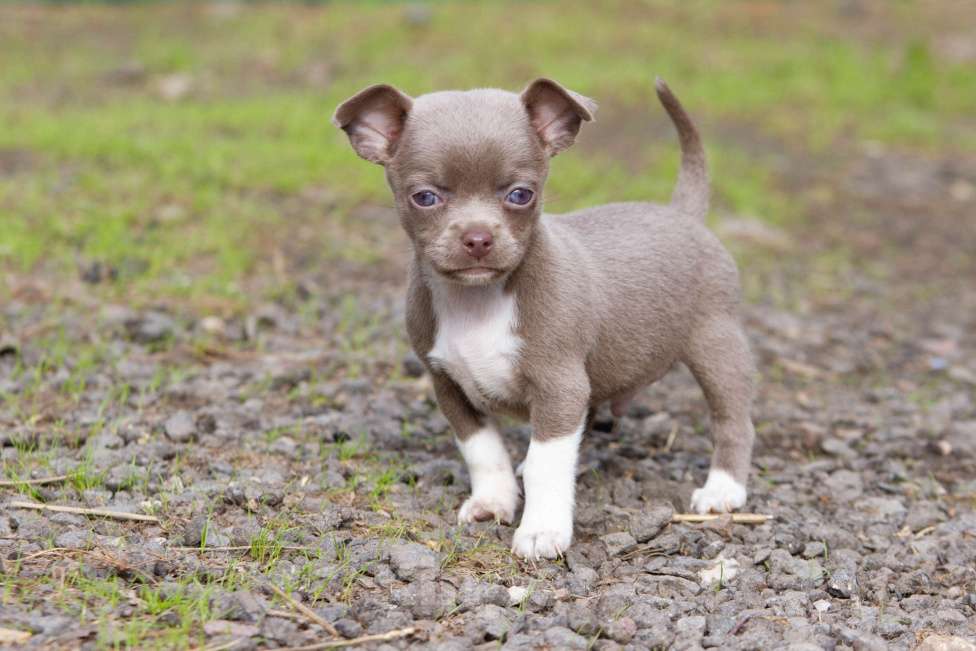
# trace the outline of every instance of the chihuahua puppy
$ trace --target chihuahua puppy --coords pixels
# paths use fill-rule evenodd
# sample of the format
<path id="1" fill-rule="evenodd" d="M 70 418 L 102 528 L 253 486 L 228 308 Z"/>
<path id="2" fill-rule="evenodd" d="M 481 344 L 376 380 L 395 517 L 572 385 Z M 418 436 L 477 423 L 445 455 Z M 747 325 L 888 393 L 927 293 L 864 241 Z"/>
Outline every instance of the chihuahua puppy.
<path id="1" fill-rule="evenodd" d="M 577 459 L 581 439 L 597 406 L 609 402 L 615 415 L 621 415 L 632 396 L 681 361 L 693 372 L 709 403 L 715 450 L 706 482 L 692 494 L 691 507 L 698 512 L 727 512 L 744 505 L 754 431 L 750 413 L 754 389 L 754 365 L 738 316 L 740 290 L 735 262 L 704 224 L 710 196 L 704 151 L 692 121 L 664 82 L 657 80 L 657 95 L 677 128 L 683 157 L 671 204 L 616 203 L 559 215 L 543 214 L 543 192 L 551 158 L 572 145 L 582 123 L 592 120 L 597 104 L 549 79 L 538 79 L 519 94 L 491 89 L 437 92 L 413 98 L 386 84 L 368 87 L 339 106 L 333 118 L 360 157 L 383 166 L 402 224 L 414 247 L 407 300 L 407 327 L 411 344 L 431 374 L 438 404 L 453 428 L 471 477 L 471 496 L 461 505 L 458 520 L 514 522 L 520 490 L 494 416 L 507 414 L 531 421 L 533 433 L 523 467 L 525 507 L 511 547 L 515 554 L 530 559 L 559 557 L 571 545 Z"/>

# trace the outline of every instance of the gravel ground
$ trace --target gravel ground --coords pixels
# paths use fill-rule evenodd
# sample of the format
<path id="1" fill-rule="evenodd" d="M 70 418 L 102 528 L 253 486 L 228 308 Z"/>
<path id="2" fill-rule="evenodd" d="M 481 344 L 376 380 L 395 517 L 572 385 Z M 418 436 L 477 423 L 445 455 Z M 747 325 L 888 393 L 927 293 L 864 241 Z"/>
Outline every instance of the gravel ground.
<path id="1" fill-rule="evenodd" d="M 139 624 L 184 632 L 186 645 L 241 649 L 298 646 L 328 639 L 323 620 L 345 639 L 413 628 L 411 635 L 372 644 L 372 648 L 516 648 L 973 649 L 976 632 L 976 264 L 949 251 L 976 250 L 975 230 L 959 227 L 972 212 L 973 166 L 864 155 L 837 181 L 840 195 L 876 216 L 851 224 L 834 204 L 824 222 L 779 235 L 794 244 L 761 252 L 767 263 L 745 266 L 752 297 L 745 316 L 764 378 L 756 410 L 758 440 L 748 510 L 776 517 L 762 525 L 669 523 L 705 476 L 710 448 L 704 402 L 688 371 L 680 369 L 640 396 L 635 407 L 615 427 L 600 419 L 582 447 L 575 544 L 560 562 L 523 563 L 508 554 L 513 527 L 455 524 L 455 512 L 468 492 L 468 478 L 420 368 L 403 346 L 401 292 L 398 282 L 366 282 L 351 295 L 310 276 L 293 297 L 232 321 L 92 302 L 80 277 L 74 300 L 52 306 L 42 284 L 24 288 L 2 309 L 8 334 L 0 348 L 0 451 L 7 476 L 69 475 L 65 482 L 0 488 L 0 551 L 5 585 L 0 627 L 33 632 L 27 646 L 57 648 L 123 645 Z M 156 514 L 157 524 L 10 508 L 13 499 Z M 824 292 L 811 289 L 825 274 L 821 252 L 842 241 L 853 262 L 826 275 L 837 281 Z M 513 422 L 508 439 L 513 456 L 524 454 L 529 430 Z M 274 593 L 274 585 L 313 612 L 305 615 Z M 27 423 L 20 416 L 28 404 L 46 416 Z M 736 240 L 731 219 L 722 232 Z"/>

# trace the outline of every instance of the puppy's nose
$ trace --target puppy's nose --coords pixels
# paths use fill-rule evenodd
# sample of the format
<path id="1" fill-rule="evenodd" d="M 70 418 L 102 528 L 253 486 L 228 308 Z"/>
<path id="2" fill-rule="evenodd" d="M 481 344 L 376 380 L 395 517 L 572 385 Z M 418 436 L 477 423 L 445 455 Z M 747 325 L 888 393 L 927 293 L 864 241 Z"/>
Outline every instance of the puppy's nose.
<path id="1" fill-rule="evenodd" d="M 480 230 L 472 230 L 464 233 L 461 238 L 463 244 L 469 255 L 479 260 L 487 255 L 490 251 L 492 247 L 493 241 L 492 235 L 488 231 Z"/>

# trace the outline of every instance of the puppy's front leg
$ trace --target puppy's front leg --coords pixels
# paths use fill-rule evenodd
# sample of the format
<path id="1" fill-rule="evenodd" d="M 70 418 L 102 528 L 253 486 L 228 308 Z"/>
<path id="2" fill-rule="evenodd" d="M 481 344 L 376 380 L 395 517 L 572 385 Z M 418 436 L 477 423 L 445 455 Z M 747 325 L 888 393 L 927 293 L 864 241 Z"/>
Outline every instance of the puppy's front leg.
<path id="1" fill-rule="evenodd" d="M 458 521 L 463 524 L 478 521 L 493 520 L 509 523 L 513 522 L 518 498 L 518 489 L 510 458 L 496 425 L 473 407 L 460 389 L 450 378 L 434 372 L 434 389 L 440 407 L 455 431 L 457 444 L 468 468 L 472 486 L 472 494 L 462 505 L 458 514 Z"/>
<path id="2" fill-rule="evenodd" d="M 586 399 L 572 397 L 574 392 L 566 393 L 558 400 L 553 398 L 561 392 L 555 391 L 552 398 L 532 401 L 533 436 L 523 466 L 523 477 L 525 497 L 525 507 L 520 525 L 514 534 L 512 551 L 519 556 L 531 559 L 558 557 L 567 550 L 572 540 L 576 471 L 579 448 L 586 420 L 587 406 Z"/>

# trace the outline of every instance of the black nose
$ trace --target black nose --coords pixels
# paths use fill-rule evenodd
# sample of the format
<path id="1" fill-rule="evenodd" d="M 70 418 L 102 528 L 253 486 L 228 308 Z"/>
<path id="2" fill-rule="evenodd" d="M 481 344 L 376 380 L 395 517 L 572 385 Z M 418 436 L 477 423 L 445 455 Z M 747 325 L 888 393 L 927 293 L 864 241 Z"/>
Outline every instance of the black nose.
<path id="1" fill-rule="evenodd" d="M 490 251 L 492 247 L 493 241 L 492 235 L 488 232 L 483 230 L 472 230 L 464 233 L 461 238 L 462 242 L 466 249 L 469 255 L 479 260 L 487 255 Z"/>

